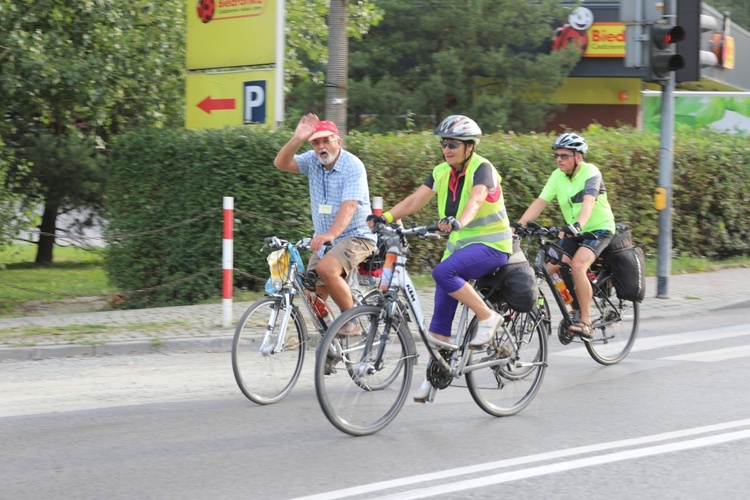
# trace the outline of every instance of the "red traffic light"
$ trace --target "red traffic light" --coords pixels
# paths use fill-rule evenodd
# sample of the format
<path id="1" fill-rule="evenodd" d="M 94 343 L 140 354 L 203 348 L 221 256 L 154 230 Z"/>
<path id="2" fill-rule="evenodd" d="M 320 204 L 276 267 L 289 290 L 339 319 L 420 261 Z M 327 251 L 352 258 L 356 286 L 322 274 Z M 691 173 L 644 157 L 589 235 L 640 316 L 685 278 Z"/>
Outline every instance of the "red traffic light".
<path id="1" fill-rule="evenodd" d="M 668 48 L 669 44 L 674 44 L 685 40 L 685 31 L 681 26 L 661 24 L 654 24 L 652 27 L 651 36 L 651 40 L 656 47 L 661 50 Z"/>

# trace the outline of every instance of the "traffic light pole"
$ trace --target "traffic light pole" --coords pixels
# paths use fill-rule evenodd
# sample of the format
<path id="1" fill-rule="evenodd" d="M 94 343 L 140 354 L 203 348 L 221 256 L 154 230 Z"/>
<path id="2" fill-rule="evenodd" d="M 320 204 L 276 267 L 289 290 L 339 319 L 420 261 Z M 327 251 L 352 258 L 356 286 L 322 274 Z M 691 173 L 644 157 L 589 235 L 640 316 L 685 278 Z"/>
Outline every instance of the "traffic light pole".
<path id="1" fill-rule="evenodd" d="M 658 256 L 657 275 L 657 298 L 668 299 L 668 280 L 671 270 L 672 230 L 671 210 L 672 206 L 674 143 L 674 106 L 675 72 L 668 72 L 668 77 L 662 85 L 660 146 L 659 163 L 659 186 L 666 192 L 666 204 L 659 212 Z M 669 14 L 676 15 L 675 1 L 666 2 Z"/>

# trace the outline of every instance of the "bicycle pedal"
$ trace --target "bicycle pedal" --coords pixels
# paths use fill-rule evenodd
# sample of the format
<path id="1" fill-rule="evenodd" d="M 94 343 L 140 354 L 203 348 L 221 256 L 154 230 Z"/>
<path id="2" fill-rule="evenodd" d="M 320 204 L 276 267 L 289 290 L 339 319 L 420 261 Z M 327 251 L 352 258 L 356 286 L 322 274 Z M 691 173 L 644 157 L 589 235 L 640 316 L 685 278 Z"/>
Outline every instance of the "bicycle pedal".
<path id="1" fill-rule="evenodd" d="M 324 375 L 329 375 L 337 373 L 337 368 L 334 366 L 344 359 L 340 356 L 333 356 L 328 354 L 325 362 L 324 369 Z"/>
<path id="2" fill-rule="evenodd" d="M 432 403 L 434 399 L 435 394 L 437 390 L 437 388 L 433 387 L 430 391 L 430 393 L 425 397 L 420 398 L 418 397 L 414 397 L 413 399 L 415 403 Z"/>

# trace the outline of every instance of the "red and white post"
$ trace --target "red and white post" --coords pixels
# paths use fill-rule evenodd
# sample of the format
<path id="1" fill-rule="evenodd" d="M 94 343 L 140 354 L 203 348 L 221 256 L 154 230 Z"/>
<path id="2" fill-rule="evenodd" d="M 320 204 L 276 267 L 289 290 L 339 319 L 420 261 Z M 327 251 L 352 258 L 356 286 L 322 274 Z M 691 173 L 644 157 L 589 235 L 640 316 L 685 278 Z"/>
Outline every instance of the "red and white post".
<path id="1" fill-rule="evenodd" d="M 372 202 L 371 207 L 373 215 L 382 216 L 383 212 L 383 198 L 381 197 L 376 197 L 378 196 L 372 198 Z"/>
<path id="2" fill-rule="evenodd" d="M 223 197 L 223 232 L 222 255 L 223 287 L 222 285 L 222 309 L 223 327 L 226 328 L 232 326 L 233 277 L 233 232 L 234 210 L 234 202 L 233 197 Z"/>

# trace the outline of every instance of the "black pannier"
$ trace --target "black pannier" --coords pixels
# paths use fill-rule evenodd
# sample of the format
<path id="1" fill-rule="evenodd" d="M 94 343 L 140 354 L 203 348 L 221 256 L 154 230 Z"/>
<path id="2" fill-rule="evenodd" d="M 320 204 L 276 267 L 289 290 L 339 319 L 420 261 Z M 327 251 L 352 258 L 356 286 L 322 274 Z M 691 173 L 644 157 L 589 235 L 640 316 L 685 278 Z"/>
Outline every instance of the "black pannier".
<path id="1" fill-rule="evenodd" d="M 513 245 L 516 251 L 507 263 L 494 272 L 481 277 L 476 282 L 477 289 L 492 303 L 498 306 L 505 303 L 516 312 L 526 313 L 532 311 L 537 303 L 539 291 L 536 282 L 534 271 L 520 250 L 520 237 L 519 244 Z"/>
<path id="2" fill-rule="evenodd" d="M 645 297 L 645 256 L 643 250 L 633 244 L 630 230 L 622 225 L 617 224 L 617 233 L 607 249 L 605 262 L 611 271 L 617 297 L 623 300 L 642 302 Z"/>
<path id="3" fill-rule="evenodd" d="M 632 239 L 632 233 L 630 229 L 619 223 L 616 226 L 616 232 L 610 244 L 607 248 L 610 252 L 622 250 L 627 250 L 635 246 Z"/>

